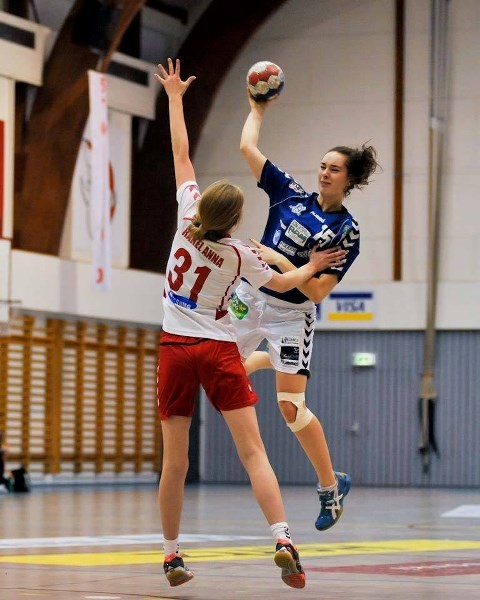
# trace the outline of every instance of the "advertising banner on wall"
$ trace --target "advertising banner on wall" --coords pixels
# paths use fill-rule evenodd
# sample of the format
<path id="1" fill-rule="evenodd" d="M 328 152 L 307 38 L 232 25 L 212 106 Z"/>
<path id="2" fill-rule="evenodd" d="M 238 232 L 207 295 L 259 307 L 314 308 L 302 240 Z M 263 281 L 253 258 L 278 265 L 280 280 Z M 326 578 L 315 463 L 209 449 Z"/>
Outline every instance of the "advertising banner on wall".
<path id="1" fill-rule="evenodd" d="M 106 76 L 102 73 L 90 70 L 88 74 L 90 111 L 89 117 L 91 150 L 90 175 L 90 224 L 92 235 L 92 278 L 94 289 L 103 290 L 109 290 L 111 286 L 111 257 L 110 234 L 110 213 L 109 132 Z"/>
<path id="2" fill-rule="evenodd" d="M 374 295 L 373 291 L 341 291 L 333 292 L 323 301 L 317 307 L 317 317 L 316 328 L 321 329 L 368 329 L 376 327 L 375 320 L 375 314 Z"/>

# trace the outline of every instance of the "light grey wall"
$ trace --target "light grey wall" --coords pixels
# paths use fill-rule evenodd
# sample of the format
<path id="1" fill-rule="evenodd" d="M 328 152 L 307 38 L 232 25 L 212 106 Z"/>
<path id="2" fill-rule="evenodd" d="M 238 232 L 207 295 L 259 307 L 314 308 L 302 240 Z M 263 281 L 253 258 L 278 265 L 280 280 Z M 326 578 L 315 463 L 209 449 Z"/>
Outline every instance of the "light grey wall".
<path id="1" fill-rule="evenodd" d="M 392 287 L 393 254 L 394 56 L 395 8 L 394 0 L 290 0 L 261 28 L 243 50 L 222 85 L 209 116 L 194 160 L 201 185 L 226 176 L 245 189 L 248 205 L 239 237 L 260 236 L 266 217 L 266 196 L 256 185 L 238 150 L 240 131 L 249 109 L 243 84 L 248 67 L 259 59 L 269 59 L 281 65 L 287 77 L 283 96 L 268 109 L 260 139 L 260 147 L 268 157 L 299 180 L 308 189 L 317 189 L 317 170 L 322 154 L 336 144 L 356 145 L 368 140 L 377 148 L 383 170 L 365 190 L 353 192 L 346 205 L 361 224 L 361 254 L 339 287 L 360 286 L 377 291 L 379 320 L 383 329 L 423 328 L 424 324 L 425 286 L 427 267 L 429 146 L 430 0 L 406 0 L 405 45 L 404 220 L 402 234 L 403 279 Z M 439 326 L 448 329 L 479 329 L 480 279 L 479 190 L 480 176 L 480 3 L 475 0 L 450 0 L 449 5 L 448 55 L 449 113 L 442 208 L 440 253 Z"/>
<path id="2" fill-rule="evenodd" d="M 316 189 L 317 168 L 323 152 L 338 144 L 359 144 L 367 140 L 377 147 L 383 171 L 363 192 L 355 191 L 346 205 L 359 221 L 362 234 L 361 255 L 338 288 L 375 290 L 378 331 L 317 331 L 312 366 L 314 372 L 307 394 L 308 405 L 324 422 L 335 468 L 350 471 L 356 483 L 367 485 L 480 485 L 480 376 L 478 371 L 480 343 L 480 249 L 478 192 L 480 181 L 480 7 L 478 0 L 450 0 L 449 5 L 448 55 L 449 115 L 442 204 L 438 309 L 437 383 L 438 389 L 437 427 L 441 456 L 433 459 L 429 477 L 424 476 L 418 449 L 420 438 L 418 402 L 422 365 L 427 263 L 428 215 L 430 34 L 430 0 L 406 0 L 405 45 L 404 222 L 402 234 L 403 277 L 398 283 L 392 280 L 394 107 L 394 0 L 290 0 L 270 19 L 246 46 L 224 81 L 207 122 L 195 160 L 202 183 L 227 176 L 244 188 L 247 196 L 247 209 L 240 237 L 260 236 L 266 216 L 266 196 L 257 188 L 238 151 L 239 137 L 249 107 L 239 87 L 250 64 L 267 58 L 281 65 L 287 77 L 283 96 L 267 111 L 259 145 L 266 155 L 310 189 Z M 316 483 L 313 470 L 281 418 L 276 405 L 273 373 L 259 373 L 252 378 L 261 397 L 259 417 L 266 444 L 282 483 Z M 205 408 L 203 467 L 206 480 L 246 481 L 220 416 Z M 349 363 L 351 351 L 377 351 L 379 363 L 373 370 L 354 370 Z"/>
<path id="3" fill-rule="evenodd" d="M 422 363 L 423 335 L 419 332 L 316 332 L 311 377 L 307 390 L 307 403 L 323 424 L 335 469 L 349 472 L 356 485 L 447 486 L 480 487 L 480 372 L 478 368 L 480 351 L 480 332 L 440 332 L 437 341 L 436 385 L 438 394 L 436 406 L 436 432 L 440 455 L 432 456 L 430 474 L 424 475 L 419 451 L 420 435 L 419 406 L 420 374 L 419 367 Z M 277 406 L 273 371 L 263 371 L 252 375 L 252 381 L 260 399 L 257 410 L 263 438 L 272 463 L 281 482 L 291 484 L 315 484 L 315 473 L 293 435 L 284 424 Z M 231 482 L 247 481 L 222 418 L 209 406 L 204 409 L 204 450 L 203 477 L 206 481 Z M 361 368 L 351 366 L 351 352 L 375 352 L 378 366 Z"/>

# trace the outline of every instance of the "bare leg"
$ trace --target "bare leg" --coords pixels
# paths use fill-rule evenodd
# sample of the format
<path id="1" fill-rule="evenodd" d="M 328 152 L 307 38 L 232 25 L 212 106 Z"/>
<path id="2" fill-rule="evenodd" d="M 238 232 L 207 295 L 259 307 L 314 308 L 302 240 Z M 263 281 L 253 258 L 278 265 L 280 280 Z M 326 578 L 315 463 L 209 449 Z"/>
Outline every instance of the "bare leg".
<path id="1" fill-rule="evenodd" d="M 269 356 L 268 352 L 264 351 L 254 351 L 244 362 L 244 366 L 248 376 L 249 375 L 259 370 L 264 369 L 273 369 Z"/>
<path id="2" fill-rule="evenodd" d="M 248 407 L 240 409 L 222 412 L 233 438 L 239 457 L 249 476 L 255 497 L 269 524 L 286 521 L 286 516 L 280 490 L 276 476 L 269 462 L 259 430 L 255 407 Z"/>
<path id="3" fill-rule="evenodd" d="M 327 443 L 321 423 L 315 415 L 306 427 L 295 433 L 296 437 L 313 466 L 316 472 L 318 480 L 324 487 L 334 485 L 336 481 Z M 307 381 L 306 376 L 276 372 L 277 392 L 301 393 L 305 393 Z M 278 404 L 282 415 L 287 423 L 295 422 L 297 407 L 291 403 L 283 401 Z"/>
<path id="4" fill-rule="evenodd" d="M 188 467 L 188 456 L 189 432 L 191 421 L 190 417 L 173 416 L 168 419 L 162 421 L 163 447 L 163 462 L 161 478 L 159 484 L 158 497 L 162 528 L 164 539 L 175 540 L 179 535 L 184 496 L 184 488 Z"/>
<path id="5" fill-rule="evenodd" d="M 249 476 L 255 497 L 267 520 L 270 525 L 279 524 L 287 526 L 284 507 L 277 479 L 269 462 L 259 430 L 255 407 L 247 407 L 241 409 L 226 411 L 222 413 L 231 432 L 239 457 Z M 300 564 L 297 550 L 290 542 L 288 533 L 287 539 L 281 539 L 277 537 L 276 551 L 274 557 L 275 564 L 281 568 L 282 579 L 286 585 L 295 588 L 303 588 L 305 584 L 305 574 Z"/>

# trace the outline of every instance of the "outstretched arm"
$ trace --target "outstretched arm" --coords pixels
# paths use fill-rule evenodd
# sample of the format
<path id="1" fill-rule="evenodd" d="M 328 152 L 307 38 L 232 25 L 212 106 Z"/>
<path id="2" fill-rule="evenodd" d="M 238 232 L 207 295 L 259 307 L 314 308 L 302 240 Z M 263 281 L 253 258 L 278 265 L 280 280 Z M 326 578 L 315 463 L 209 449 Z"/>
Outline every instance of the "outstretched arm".
<path id="1" fill-rule="evenodd" d="M 261 175 L 265 163 L 267 159 L 259 149 L 258 144 L 261 126 L 266 109 L 268 105 L 276 100 L 259 102 L 255 101 L 249 92 L 247 91 L 250 107 L 250 111 L 244 124 L 241 135 L 240 148 L 242 154 L 256 179 L 257 183 L 260 179 Z"/>
<path id="2" fill-rule="evenodd" d="M 197 77 L 191 76 L 183 82 L 180 77 L 180 61 L 177 59 L 174 67 L 172 59 L 169 58 L 167 62 L 168 72 L 161 63 L 158 66 L 160 74 L 155 74 L 156 79 L 161 82 L 168 96 L 169 102 L 169 112 L 170 128 L 176 183 L 177 188 L 181 186 L 185 181 L 195 180 L 195 172 L 189 154 L 189 140 L 184 117 L 183 104 L 183 96 L 190 85 Z"/>
<path id="3" fill-rule="evenodd" d="M 317 304 L 326 298 L 338 283 L 338 276 L 331 274 L 322 274 L 317 277 L 312 277 L 302 284 L 295 286 L 308 298 L 313 302 Z M 296 269 L 286 258 L 286 260 L 290 263 L 287 268 L 290 269 Z M 279 267 L 283 273 L 283 268 L 279 264 Z M 284 273 L 291 272 L 286 270 Z"/>
<path id="4" fill-rule="evenodd" d="M 308 263 L 298 268 L 288 261 L 291 267 L 284 270 L 279 267 L 282 271 L 282 274 L 274 270 L 271 280 L 264 286 L 278 292 L 285 292 L 295 287 L 299 289 L 303 292 L 304 286 L 309 286 L 311 281 L 321 281 L 314 276 L 325 268 L 325 264 L 332 263 L 341 263 L 344 258 L 338 258 L 346 254 L 343 250 L 334 248 L 331 252 L 325 251 L 321 252 L 311 251 Z M 331 287 L 326 286 L 324 295 L 318 300 L 314 300 L 307 296 L 315 302 L 318 302 L 325 297 L 337 282 L 336 276 L 327 275 L 319 276 L 328 278 L 332 278 L 332 283 Z M 278 252 L 279 257 L 284 258 Z"/>
<path id="5" fill-rule="evenodd" d="M 315 303 L 321 302 L 333 289 L 338 284 L 338 279 L 336 275 L 328 274 L 322 274 L 318 277 L 313 277 L 297 286 L 300 291 L 307 297 Z M 251 242 L 255 245 L 264 261 L 271 265 L 275 265 L 283 273 L 295 271 L 296 267 L 288 258 L 271 248 L 264 245 L 250 237 Z M 315 252 L 317 260 L 322 260 L 319 264 L 318 272 L 330 267 L 340 266 L 344 263 L 347 252 L 338 247 L 333 247 L 322 251 Z"/>

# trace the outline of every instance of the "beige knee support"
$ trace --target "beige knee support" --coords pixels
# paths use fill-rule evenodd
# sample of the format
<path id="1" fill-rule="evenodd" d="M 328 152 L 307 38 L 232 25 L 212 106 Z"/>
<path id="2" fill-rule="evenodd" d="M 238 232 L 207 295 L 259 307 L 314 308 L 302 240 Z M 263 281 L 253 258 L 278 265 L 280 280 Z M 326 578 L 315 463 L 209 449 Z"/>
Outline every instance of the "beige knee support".
<path id="1" fill-rule="evenodd" d="M 295 421 L 286 424 L 294 433 L 299 431 L 306 427 L 310 422 L 314 415 L 306 406 L 305 401 L 305 394 L 303 393 L 277 392 L 277 402 L 290 402 L 297 408 L 297 412 Z"/>

